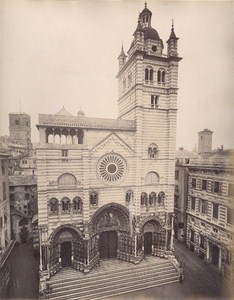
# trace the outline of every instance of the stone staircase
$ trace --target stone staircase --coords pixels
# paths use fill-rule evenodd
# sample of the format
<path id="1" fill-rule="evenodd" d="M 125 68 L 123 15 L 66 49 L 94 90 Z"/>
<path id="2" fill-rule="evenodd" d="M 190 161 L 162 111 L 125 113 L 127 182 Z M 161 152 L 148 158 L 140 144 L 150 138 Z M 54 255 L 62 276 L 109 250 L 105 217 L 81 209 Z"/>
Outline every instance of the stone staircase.
<path id="1" fill-rule="evenodd" d="M 138 265 L 136 265 L 118 260 L 111 260 L 101 261 L 100 267 L 95 267 L 89 274 L 84 274 L 71 268 L 65 268 L 50 279 L 49 283 L 52 288 L 52 293 L 49 297 L 50 299 L 59 300 L 73 299 L 84 300 L 91 300 L 107 298 L 131 292 L 145 289 L 167 284 L 171 283 L 178 282 L 179 278 L 178 274 L 172 264 L 169 260 L 152 257 L 147 257 Z"/>

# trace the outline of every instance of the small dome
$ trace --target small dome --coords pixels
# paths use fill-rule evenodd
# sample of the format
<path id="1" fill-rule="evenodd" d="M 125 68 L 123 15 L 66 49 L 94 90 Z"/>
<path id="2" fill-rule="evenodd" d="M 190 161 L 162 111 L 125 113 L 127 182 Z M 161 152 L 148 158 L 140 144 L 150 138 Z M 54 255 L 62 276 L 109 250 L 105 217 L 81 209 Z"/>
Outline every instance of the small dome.
<path id="1" fill-rule="evenodd" d="M 160 40 L 160 38 L 158 32 L 153 28 L 149 27 L 145 27 L 144 29 L 143 27 L 144 34 L 144 38 L 145 40 L 149 39 L 156 40 Z"/>
<path id="2" fill-rule="evenodd" d="M 85 116 L 85 115 L 84 111 L 80 108 L 79 112 L 78 110 L 77 116 Z"/>

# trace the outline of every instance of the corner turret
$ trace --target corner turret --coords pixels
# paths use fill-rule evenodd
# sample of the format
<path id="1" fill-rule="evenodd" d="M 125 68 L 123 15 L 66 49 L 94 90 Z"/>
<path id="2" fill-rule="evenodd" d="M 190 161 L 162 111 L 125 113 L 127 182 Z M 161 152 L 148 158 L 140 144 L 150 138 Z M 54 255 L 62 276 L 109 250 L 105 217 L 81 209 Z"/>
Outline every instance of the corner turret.
<path id="1" fill-rule="evenodd" d="M 122 68 L 126 61 L 127 55 L 126 57 L 123 47 L 123 43 L 122 45 L 121 52 L 118 58 L 119 62 L 119 70 Z"/>
<path id="2" fill-rule="evenodd" d="M 172 24 L 171 33 L 169 39 L 167 41 L 168 46 L 167 48 L 167 52 L 168 56 L 178 56 L 178 51 L 177 53 L 178 47 L 178 39 L 179 39 L 176 35 L 174 31 L 174 22 L 172 19 Z"/>

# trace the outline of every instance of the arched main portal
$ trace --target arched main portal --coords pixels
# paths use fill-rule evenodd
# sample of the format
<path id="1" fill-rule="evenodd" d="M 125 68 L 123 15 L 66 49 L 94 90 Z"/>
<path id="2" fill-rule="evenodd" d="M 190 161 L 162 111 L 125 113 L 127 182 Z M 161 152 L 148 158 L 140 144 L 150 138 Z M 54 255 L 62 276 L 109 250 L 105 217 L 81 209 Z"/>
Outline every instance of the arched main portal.
<path id="1" fill-rule="evenodd" d="M 105 231 L 100 233 L 99 240 L 99 248 L 100 258 L 103 259 L 111 258 L 115 258 L 117 257 L 117 253 L 118 239 L 117 232 L 115 231 L 109 230 L 111 231 Z"/>
<path id="2" fill-rule="evenodd" d="M 78 228 L 73 225 L 68 224 L 59 227 L 53 231 L 50 237 L 50 249 L 49 247 L 50 253 L 50 269 L 52 273 L 56 273 L 60 268 L 65 267 L 72 267 L 78 269 L 83 270 L 84 264 L 84 247 L 82 234 Z"/>
<path id="3" fill-rule="evenodd" d="M 128 210 L 125 206 L 115 203 L 110 203 L 99 208 L 93 215 L 89 227 L 90 236 L 97 237 L 97 246 L 98 250 L 99 258 L 104 259 L 111 258 L 115 257 L 122 260 L 129 261 L 133 261 L 135 253 L 134 250 L 134 243 L 135 243 L 133 231 L 133 223 Z"/>

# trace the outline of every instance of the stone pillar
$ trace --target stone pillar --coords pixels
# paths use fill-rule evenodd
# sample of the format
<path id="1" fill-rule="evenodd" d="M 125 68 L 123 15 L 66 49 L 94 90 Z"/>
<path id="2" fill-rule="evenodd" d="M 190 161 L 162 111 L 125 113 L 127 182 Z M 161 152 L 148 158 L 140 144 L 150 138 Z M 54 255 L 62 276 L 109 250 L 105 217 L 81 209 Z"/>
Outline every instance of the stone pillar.
<path id="1" fill-rule="evenodd" d="M 42 237 L 41 228 L 40 227 L 38 228 L 39 232 L 39 243 L 40 257 L 39 270 L 42 271 Z"/>
<path id="2" fill-rule="evenodd" d="M 90 237 L 88 233 L 88 229 L 87 225 L 89 224 L 86 224 L 85 229 L 85 236 L 83 242 L 84 240 L 84 273 L 86 273 L 90 271 L 89 268 L 90 259 L 89 256 L 89 247 Z"/>
<path id="3" fill-rule="evenodd" d="M 44 226 L 39 226 L 38 231 L 39 229 L 39 234 L 40 252 L 40 271 L 48 270 L 47 269 L 47 263 L 48 257 L 47 259 L 48 251 L 48 245 L 47 241 L 48 229 L 46 225 L 42 225 Z"/>
<path id="4" fill-rule="evenodd" d="M 58 251 L 59 263 L 60 269 L 61 267 L 61 244 L 59 244 L 58 247 Z"/>
<path id="5" fill-rule="evenodd" d="M 209 245 L 209 241 L 207 239 L 206 244 L 207 242 L 206 251 L 206 261 L 209 261 L 210 257 L 209 256 L 210 249 Z"/>
<path id="6" fill-rule="evenodd" d="M 50 278 L 50 248 L 48 243 L 47 245 L 47 265 L 48 275 Z"/>
<path id="7" fill-rule="evenodd" d="M 61 214 L 62 208 L 62 204 L 60 201 L 58 204 L 58 210 L 59 220 L 59 224 L 61 221 Z"/>
<path id="8" fill-rule="evenodd" d="M 71 262 L 73 268 L 74 258 L 74 242 L 71 242 Z"/>
<path id="9" fill-rule="evenodd" d="M 53 134 L 53 144 L 55 144 L 55 137 L 54 130 L 56 129 L 52 128 Z"/>
<path id="10" fill-rule="evenodd" d="M 174 232 L 173 225 L 174 216 L 175 215 L 171 214 L 171 236 L 170 245 L 170 249 L 174 250 L 173 243 Z"/>
<path id="11" fill-rule="evenodd" d="M 134 231 L 134 264 L 138 264 L 140 262 L 140 258 L 138 249 L 139 241 L 140 230 L 137 226 L 135 233 Z"/>
<path id="12" fill-rule="evenodd" d="M 144 256 L 144 232 L 142 232 L 142 252 Z"/>
<path id="13" fill-rule="evenodd" d="M 168 248 L 167 245 L 168 235 L 168 231 L 169 230 L 165 229 L 165 242 L 164 249 L 166 252 Z"/>
<path id="14" fill-rule="evenodd" d="M 47 270 L 48 258 L 48 245 L 44 244 L 43 246 L 42 244 L 42 270 L 45 271 Z"/>
<path id="15" fill-rule="evenodd" d="M 66 143 L 68 144 L 72 144 L 71 141 L 71 139 L 70 128 L 67 129 L 68 133 L 67 139 Z"/>
<path id="16" fill-rule="evenodd" d="M 218 269 L 221 269 L 222 263 L 222 253 L 221 246 L 218 246 L 219 250 L 219 256 L 218 265 Z"/>
<path id="17" fill-rule="evenodd" d="M 117 259 L 120 259 L 120 233 L 118 230 L 117 235 Z"/>

